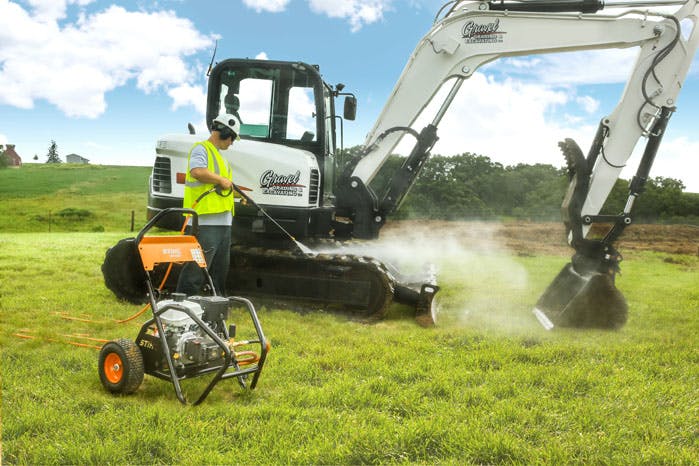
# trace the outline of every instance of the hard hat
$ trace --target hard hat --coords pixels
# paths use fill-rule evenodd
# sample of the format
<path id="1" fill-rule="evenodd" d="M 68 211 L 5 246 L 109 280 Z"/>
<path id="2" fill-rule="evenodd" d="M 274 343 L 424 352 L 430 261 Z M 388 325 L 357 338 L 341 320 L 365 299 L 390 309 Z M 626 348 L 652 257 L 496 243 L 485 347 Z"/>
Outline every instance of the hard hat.
<path id="1" fill-rule="evenodd" d="M 241 122 L 237 116 L 230 114 L 224 114 L 226 113 L 218 115 L 213 121 L 212 124 L 212 130 L 220 130 L 222 126 L 233 132 L 234 139 L 240 139 L 239 135 L 241 126 Z"/>

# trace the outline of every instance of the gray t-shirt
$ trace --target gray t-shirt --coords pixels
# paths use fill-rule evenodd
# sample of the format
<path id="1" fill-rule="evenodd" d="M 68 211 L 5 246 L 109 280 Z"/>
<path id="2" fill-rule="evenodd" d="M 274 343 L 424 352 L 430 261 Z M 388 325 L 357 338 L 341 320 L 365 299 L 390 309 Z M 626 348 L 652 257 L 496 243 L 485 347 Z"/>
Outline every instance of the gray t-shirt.
<path id="1" fill-rule="evenodd" d="M 230 210 L 226 212 L 211 214 L 199 214 L 199 225 L 221 225 L 228 226 L 232 224 L 232 214 Z M 190 156 L 189 167 L 190 173 L 193 168 L 208 168 L 208 155 L 205 147 L 201 144 L 197 144 L 192 150 Z M 218 195 L 214 192 L 207 195 L 212 196 Z M 191 224 L 191 217 L 188 223 Z"/>

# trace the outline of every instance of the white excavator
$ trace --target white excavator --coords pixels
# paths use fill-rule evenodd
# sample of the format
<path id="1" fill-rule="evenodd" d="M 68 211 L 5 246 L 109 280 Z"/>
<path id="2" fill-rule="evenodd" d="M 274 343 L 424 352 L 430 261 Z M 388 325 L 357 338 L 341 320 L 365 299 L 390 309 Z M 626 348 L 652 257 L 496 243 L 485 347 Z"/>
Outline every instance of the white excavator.
<path id="1" fill-rule="evenodd" d="M 614 285 L 621 258 L 613 244 L 632 221 L 632 206 L 643 189 L 697 47 L 698 0 L 605 2 L 598 0 L 450 1 L 439 10 L 431 29 L 418 44 L 363 146 L 363 154 L 349 162 L 342 157 L 343 121 L 355 119 L 356 97 L 343 91 L 345 86 L 325 83 L 317 66 L 296 62 L 238 59 L 223 60 L 210 70 L 206 119 L 208 124 L 220 113 L 236 114 L 242 122 L 240 138 L 225 154 L 232 164 L 235 183 L 252 202 L 236 204 L 229 292 L 247 296 L 261 296 L 283 301 L 308 301 L 325 306 L 334 305 L 379 317 L 393 300 L 414 305 L 419 322 L 434 322 L 434 297 L 439 288 L 432 278 L 405 280 L 394 268 L 376 259 L 338 253 L 308 254 L 295 248 L 289 238 L 315 245 L 356 238 L 376 239 L 387 218 L 396 211 L 418 176 L 438 138 L 438 126 L 458 92 L 479 67 L 500 58 L 558 52 L 636 47 L 639 54 L 617 106 L 601 122 L 586 156 L 571 138 L 559 143 L 567 163 L 570 183 L 562 204 L 563 220 L 574 255 L 535 304 L 534 313 L 545 327 L 561 326 L 618 328 L 627 321 L 627 302 Z M 188 153 L 193 143 L 209 136 L 195 135 L 190 124 L 190 134 L 165 135 L 157 143 L 148 202 L 149 219 L 166 207 L 181 207 Z M 141 285 L 131 245 L 128 238 L 108 251 L 103 268 L 106 284 L 119 297 L 135 301 L 146 299 Z M 640 139 L 646 144 L 623 211 L 616 215 L 600 215 L 601 208 Z M 414 140 L 412 150 L 386 186 L 379 190 L 372 183 L 403 137 Z M 427 107 L 438 109 L 425 127 L 414 126 Z M 607 225 L 606 233 L 594 239 L 588 237 L 592 225 Z M 344 96 L 343 117 L 335 113 L 335 99 Z M 182 218 L 177 217 L 161 225 L 179 228 Z"/>

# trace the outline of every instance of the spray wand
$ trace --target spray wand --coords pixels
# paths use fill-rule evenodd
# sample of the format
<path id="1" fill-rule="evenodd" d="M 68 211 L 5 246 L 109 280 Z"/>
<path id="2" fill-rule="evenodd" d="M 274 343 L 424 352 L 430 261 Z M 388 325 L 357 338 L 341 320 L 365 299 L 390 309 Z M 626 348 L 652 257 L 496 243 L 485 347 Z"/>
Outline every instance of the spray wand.
<path id="1" fill-rule="evenodd" d="M 236 184 L 232 184 L 232 189 L 233 189 L 242 196 L 245 201 L 250 203 L 275 225 L 288 237 L 293 241 L 300 251 L 307 255 L 311 255 L 315 256 L 317 254 L 315 252 L 297 240 L 273 218 L 258 204 L 253 200 L 236 185 Z"/>

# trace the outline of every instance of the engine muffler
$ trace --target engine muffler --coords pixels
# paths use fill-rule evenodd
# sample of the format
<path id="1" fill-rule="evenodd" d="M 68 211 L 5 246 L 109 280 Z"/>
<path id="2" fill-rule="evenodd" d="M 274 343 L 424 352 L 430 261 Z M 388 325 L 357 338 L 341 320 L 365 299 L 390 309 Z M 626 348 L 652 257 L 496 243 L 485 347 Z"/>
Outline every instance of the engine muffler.
<path id="1" fill-rule="evenodd" d="M 628 306 L 623 295 L 614 285 L 614 276 L 610 274 L 595 272 L 579 274 L 570 262 L 558 274 L 539 299 L 533 311 L 540 323 L 548 330 L 556 326 L 566 327 L 587 328 L 617 329 L 623 326 L 627 320 Z"/>

